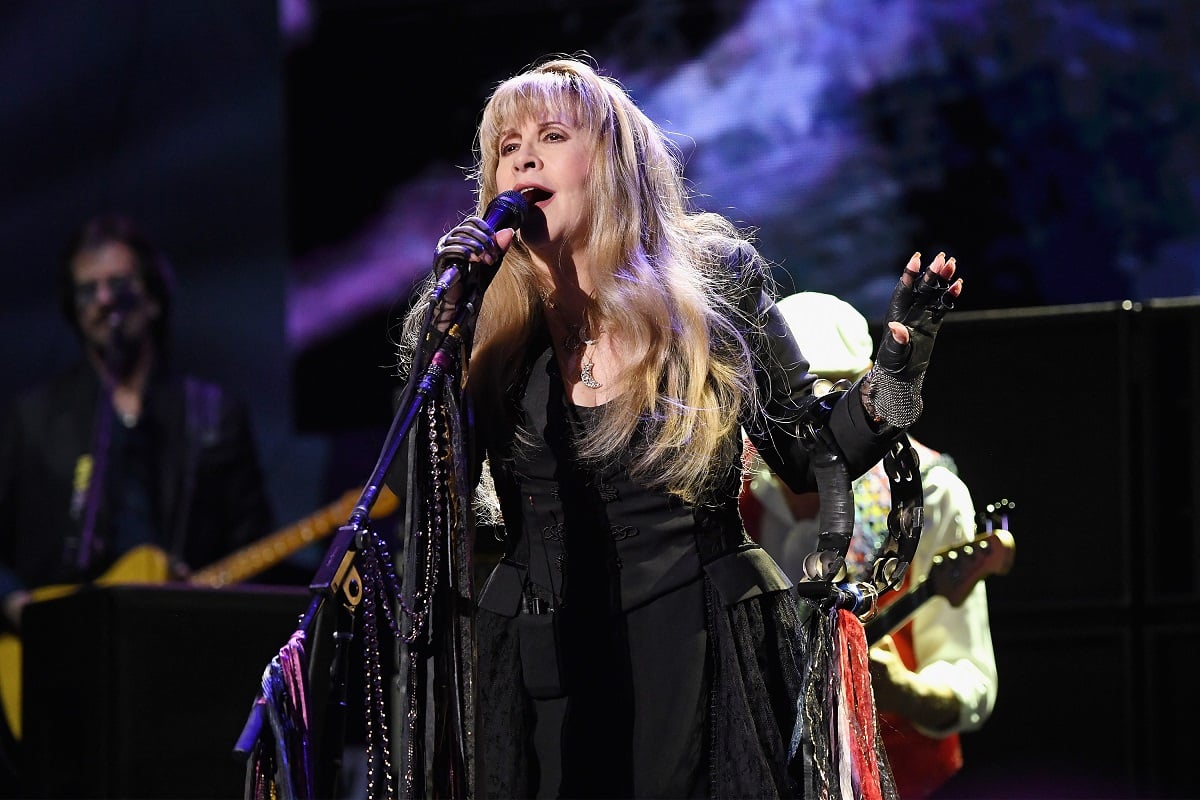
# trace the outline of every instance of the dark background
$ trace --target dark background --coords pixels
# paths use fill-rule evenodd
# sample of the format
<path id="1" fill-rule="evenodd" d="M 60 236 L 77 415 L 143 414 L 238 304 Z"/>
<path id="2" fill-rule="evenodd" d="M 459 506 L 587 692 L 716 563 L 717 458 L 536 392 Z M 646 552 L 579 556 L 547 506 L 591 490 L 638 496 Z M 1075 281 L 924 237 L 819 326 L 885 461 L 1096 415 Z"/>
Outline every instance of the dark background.
<path id="1" fill-rule="evenodd" d="M 77 345 L 56 311 L 53 277 L 65 237 L 86 215 L 116 207 L 137 215 L 172 255 L 181 283 L 175 330 L 177 356 L 201 373 L 230 384 L 251 403 L 280 524 L 308 515 L 369 477 L 390 419 L 391 351 L 387 333 L 441 233 L 474 205 L 466 175 L 477 112 L 494 84 L 545 53 L 587 49 L 678 139 L 701 204 L 754 227 L 785 288 L 837 292 L 878 323 L 896 275 L 911 251 L 957 255 L 967 292 L 940 339 L 917 436 L 954 455 L 979 504 L 1011 497 L 1018 559 L 1011 575 L 988 582 L 1002 685 L 995 715 L 982 732 L 966 737 L 968 765 L 953 791 L 976 797 L 1187 796 L 1188 724 L 1198 715 L 1184 666 L 1197 641 L 1197 430 L 1200 269 L 1197 6 L 1189 0 L 845 0 L 836 3 L 538 0 L 517 4 L 407 0 L 122 0 L 23 1 L 0 5 L 0 339 L 5 341 L 0 400 L 71 362 Z"/>

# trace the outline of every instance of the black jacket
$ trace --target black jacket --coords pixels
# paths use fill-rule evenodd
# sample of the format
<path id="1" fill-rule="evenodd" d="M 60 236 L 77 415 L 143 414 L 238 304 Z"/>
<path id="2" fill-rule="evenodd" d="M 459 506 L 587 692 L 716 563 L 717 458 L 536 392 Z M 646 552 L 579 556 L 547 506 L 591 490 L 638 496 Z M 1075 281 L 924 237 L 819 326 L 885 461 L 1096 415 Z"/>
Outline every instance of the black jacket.
<path id="1" fill-rule="evenodd" d="M 101 575 L 135 539 L 158 546 L 174 559 L 194 568 L 203 567 L 241 546 L 270 533 L 273 519 L 246 407 L 219 386 L 188 376 L 160 373 L 153 376 L 144 398 L 142 417 L 132 431 L 113 416 L 108 478 L 119 486 L 121 476 L 131 473 L 130 441 L 140 443 L 145 512 L 140 530 L 118 535 L 111 489 L 99 507 L 94 537 L 103 544 L 86 571 L 77 570 L 74 552 L 83 525 L 79 506 L 97 418 L 100 384 L 93 370 L 84 362 L 46 384 L 26 391 L 13 402 L 0 428 L 0 597 L 13 590 L 60 583 L 79 583 Z"/>

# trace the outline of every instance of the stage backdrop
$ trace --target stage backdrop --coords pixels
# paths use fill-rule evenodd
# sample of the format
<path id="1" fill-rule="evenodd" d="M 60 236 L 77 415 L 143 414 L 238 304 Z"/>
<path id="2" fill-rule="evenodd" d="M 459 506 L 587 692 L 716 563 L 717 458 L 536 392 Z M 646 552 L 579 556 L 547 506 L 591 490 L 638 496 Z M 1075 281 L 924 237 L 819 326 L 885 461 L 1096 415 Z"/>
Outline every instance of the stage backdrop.
<path id="1" fill-rule="evenodd" d="M 120 210 L 135 216 L 170 256 L 178 278 L 173 345 L 178 361 L 201 375 L 226 383 L 250 404 L 280 525 L 300 517 L 324 499 L 325 442 L 296 432 L 290 398 L 291 368 L 285 340 L 285 294 L 288 270 L 284 108 L 283 43 L 275 0 L 200 0 L 168 3 L 67 0 L 51 3 L 19 0 L 0 4 L 0 190 L 0 340 L 0 402 L 6 402 L 14 392 L 61 369 L 79 356 L 78 342 L 57 309 L 56 281 L 60 253 L 72 231 L 86 218 L 101 211 Z"/>
<path id="2" fill-rule="evenodd" d="M 895 275 L 911 252 L 946 249 L 960 259 L 968 290 L 936 353 L 920 435 L 955 456 L 981 502 L 1013 493 L 1019 556 L 1014 573 L 992 584 L 1002 688 L 994 724 L 968 740 L 969 786 L 991 783 L 993 796 L 1022 796 L 1012 781 L 1024 767 L 1061 783 L 1055 796 L 1187 796 L 1187 729 L 1196 705 L 1179 700 L 1196 634 L 1197 323 L 1186 298 L 1200 293 L 1199 14 L 1189 0 L 695 0 L 529 0 L 521 4 L 428 0 L 11 0 L 0 5 L 0 340 L 0 399 L 66 365 L 76 348 L 54 307 L 54 260 L 71 229 L 91 212 L 120 207 L 139 217 L 173 256 L 181 280 L 176 347 L 200 372 L 229 383 L 251 402 L 281 522 L 307 514 L 368 476 L 391 415 L 389 322 L 402 310 L 440 235 L 473 206 L 466 173 L 477 112 L 494 84 L 545 53 L 587 49 L 677 138 L 700 203 L 755 228 L 785 287 L 840 293 L 877 323 Z"/>
<path id="3" fill-rule="evenodd" d="M 434 242 L 474 204 L 465 173 L 479 110 L 494 84 L 545 53 L 585 49 L 626 86 L 649 113 L 676 135 L 700 204 L 757 229 L 761 250 L 777 264 L 784 289 L 839 293 L 877 321 L 903 262 L 916 249 L 931 257 L 939 248 L 958 256 L 967 285 L 963 311 L 1183 296 L 1200 292 L 1200 240 L 1195 186 L 1200 175 L 1197 21 L 1194 5 L 1176 0 L 1062 0 L 1050 3 L 1003 0 L 754 0 L 675 3 L 639 2 L 412 3 L 397 2 L 319 3 L 289 52 L 286 72 L 289 194 L 293 264 L 288 303 L 288 340 L 295 358 L 298 421 L 302 428 L 329 429 L 388 417 L 389 321 L 403 311 L 413 279 L 427 271 Z M 364 391 L 320 392 L 331 384 Z"/>
<path id="4" fill-rule="evenodd" d="M 895 272 L 912 251 L 958 255 L 968 284 L 963 311 L 1189 296 L 1200 292 L 1197 196 L 1197 20 L 1191 4 L 1169 0 L 1063 0 L 1051 4 L 988 0 L 745 0 L 678 3 L 620 0 L 530 0 L 517 6 L 479 2 L 267 0 L 171 3 L 19 0 L 0 7 L 0 64 L 7 78 L 0 98 L 0 251 L 6 283 L 0 295 L 0 332 L 6 343 L 0 398 L 62 366 L 75 352 L 69 331 L 55 313 L 52 276 L 61 244 L 80 218 L 116 206 L 137 214 L 173 254 L 180 276 L 179 351 L 204 372 L 234 384 L 252 403 L 281 520 L 293 519 L 340 495 L 373 467 L 379 429 L 390 421 L 391 363 L 388 324 L 406 306 L 414 279 L 428 269 L 433 243 L 473 205 L 465 175 L 477 113 L 494 83 L 547 52 L 589 50 L 678 139 L 699 202 L 758 230 L 761 249 L 776 262 L 783 287 L 838 292 L 877 321 Z"/>

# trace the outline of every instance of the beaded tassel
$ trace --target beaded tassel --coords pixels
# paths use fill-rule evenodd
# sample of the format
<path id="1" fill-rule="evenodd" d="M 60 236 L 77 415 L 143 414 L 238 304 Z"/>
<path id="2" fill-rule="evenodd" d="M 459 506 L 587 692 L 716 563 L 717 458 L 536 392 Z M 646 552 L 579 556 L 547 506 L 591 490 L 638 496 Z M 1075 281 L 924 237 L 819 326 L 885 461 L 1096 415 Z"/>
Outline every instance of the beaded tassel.
<path id="1" fill-rule="evenodd" d="M 278 797 L 282 800 L 309 800 L 314 794 L 308 714 L 304 681 L 305 668 L 304 633 L 298 630 L 267 666 L 262 677 L 262 694 L 265 712 L 274 743 L 273 752 L 269 742 L 259 741 L 254 752 L 255 761 L 250 771 L 254 783 L 253 796 L 259 800 Z"/>

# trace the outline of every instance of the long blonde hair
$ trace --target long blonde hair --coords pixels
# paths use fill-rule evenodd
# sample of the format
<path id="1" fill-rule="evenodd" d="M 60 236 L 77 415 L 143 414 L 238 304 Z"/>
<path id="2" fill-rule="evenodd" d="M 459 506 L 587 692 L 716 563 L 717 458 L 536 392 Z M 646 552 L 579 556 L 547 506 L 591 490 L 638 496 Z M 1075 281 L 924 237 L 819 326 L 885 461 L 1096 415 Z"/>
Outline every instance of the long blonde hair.
<path id="1" fill-rule="evenodd" d="M 748 240 L 749 235 L 721 215 L 691 210 L 678 149 L 663 130 L 640 110 L 617 80 L 600 74 L 585 55 L 556 55 L 497 85 L 484 108 L 475 143 L 476 163 L 473 169 L 479 215 L 497 192 L 498 141 L 505 131 L 548 110 L 567 111 L 578 130 L 592 137 L 594 144 L 589 183 L 591 215 L 586 242 L 573 244 L 587 248 L 593 264 L 612 265 L 610 270 L 596 270 L 592 318 L 601 328 L 620 331 L 623 349 L 635 355 L 620 383 L 623 391 L 603 406 L 600 420 L 576 446 L 583 459 L 606 463 L 632 451 L 631 476 L 697 503 L 729 464 L 736 463 L 740 420 L 755 401 L 749 348 L 735 302 L 740 274 L 729 262 L 749 254 L 761 275 L 766 272 Z M 531 442 L 534 432 L 523 429 L 510 394 L 529 364 L 526 348 L 543 327 L 539 276 L 527 248 L 517 238 L 486 293 L 477 321 L 467 385 L 475 404 L 477 420 L 493 432 L 512 432 L 519 441 Z"/>

